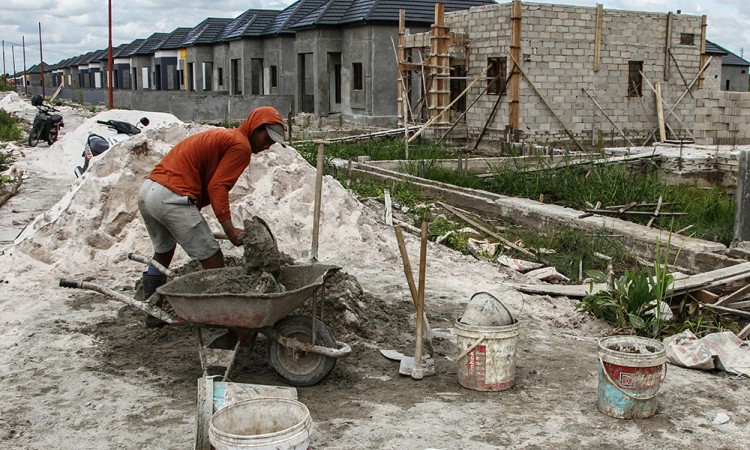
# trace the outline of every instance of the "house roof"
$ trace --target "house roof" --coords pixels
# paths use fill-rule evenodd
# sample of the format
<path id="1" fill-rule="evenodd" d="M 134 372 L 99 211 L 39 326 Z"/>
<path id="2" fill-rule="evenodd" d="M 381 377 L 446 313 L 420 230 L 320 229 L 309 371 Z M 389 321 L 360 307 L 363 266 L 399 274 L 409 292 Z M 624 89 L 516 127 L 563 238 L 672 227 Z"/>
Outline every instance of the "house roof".
<path id="1" fill-rule="evenodd" d="M 169 37 L 169 33 L 163 33 L 157 32 L 148 37 L 144 41 L 131 55 L 146 55 L 155 53 L 156 49 L 160 47 L 163 42 Z"/>
<path id="2" fill-rule="evenodd" d="M 220 36 L 220 40 L 225 41 L 245 38 L 248 37 L 257 37 L 263 35 L 266 30 L 273 22 L 280 11 L 276 10 L 269 10 L 249 9 L 230 22 L 225 28 Z"/>
<path id="3" fill-rule="evenodd" d="M 722 55 L 722 65 L 735 66 L 750 66 L 750 63 L 739 56 L 713 42 L 706 40 L 706 53 L 716 55 Z"/>
<path id="4" fill-rule="evenodd" d="M 317 26 L 329 26 L 359 23 L 397 23 L 400 9 L 405 9 L 407 23 L 421 23 L 427 25 L 432 24 L 434 20 L 434 10 L 435 0 L 411 0 L 407 1 L 391 0 L 325 0 L 323 4 L 310 13 L 294 22 L 290 27 L 294 29 Z M 479 6 L 497 3 L 493 0 L 443 0 L 445 11 L 449 12 L 467 9 L 474 6 Z"/>
<path id="5" fill-rule="evenodd" d="M 135 52 L 143 43 L 146 39 L 136 39 L 127 45 L 117 56 L 118 57 L 124 58 L 132 56 Z"/>
<path id="6" fill-rule="evenodd" d="M 211 44 L 219 41 L 219 38 L 224 29 L 233 19 L 223 18 L 207 18 L 195 27 L 186 35 L 185 39 L 181 42 L 180 47 L 185 47 L 204 44 Z"/>
<path id="7" fill-rule="evenodd" d="M 264 35 L 285 34 L 293 34 L 294 30 L 290 27 L 297 22 L 304 19 L 308 16 L 327 4 L 330 0 L 299 0 L 280 12 L 266 30 Z"/>
<path id="8" fill-rule="evenodd" d="M 173 50 L 182 48 L 181 44 L 187 35 L 193 28 L 187 27 L 181 27 L 172 31 L 156 50 Z"/>

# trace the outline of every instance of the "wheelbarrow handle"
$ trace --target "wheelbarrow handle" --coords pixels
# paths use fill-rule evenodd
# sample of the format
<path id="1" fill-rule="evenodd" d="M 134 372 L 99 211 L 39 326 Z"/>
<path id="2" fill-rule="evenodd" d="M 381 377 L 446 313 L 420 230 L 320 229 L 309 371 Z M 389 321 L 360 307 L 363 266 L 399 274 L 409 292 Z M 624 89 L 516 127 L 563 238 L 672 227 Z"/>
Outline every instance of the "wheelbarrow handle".
<path id="1" fill-rule="evenodd" d="M 128 259 L 145 264 L 150 265 L 154 267 L 167 277 L 171 278 L 175 278 L 174 272 L 169 269 L 156 261 L 156 260 L 131 252 L 132 253 L 128 253 Z"/>
<path id="2" fill-rule="evenodd" d="M 153 306 L 145 301 L 139 301 L 106 287 L 93 283 L 78 280 L 60 279 L 59 286 L 66 288 L 74 288 L 90 290 L 98 292 L 116 300 L 138 309 L 169 324 L 178 325 L 183 324 L 186 322 L 178 317 L 172 315 L 166 311 L 158 307 Z"/>

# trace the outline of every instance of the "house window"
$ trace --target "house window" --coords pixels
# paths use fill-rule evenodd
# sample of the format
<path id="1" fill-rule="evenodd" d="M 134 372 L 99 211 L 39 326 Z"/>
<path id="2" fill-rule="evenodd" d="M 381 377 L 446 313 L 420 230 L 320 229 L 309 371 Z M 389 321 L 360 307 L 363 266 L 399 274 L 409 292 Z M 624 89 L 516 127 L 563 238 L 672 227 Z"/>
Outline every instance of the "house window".
<path id="1" fill-rule="evenodd" d="M 730 90 L 730 80 L 726 80 L 726 85 L 725 90 L 728 91 Z"/>
<path id="2" fill-rule="evenodd" d="M 503 94 L 505 89 L 504 76 L 507 70 L 507 59 L 498 57 L 490 57 L 487 61 L 489 68 L 487 72 L 487 87 L 488 85 L 487 93 L 493 95 L 498 95 Z"/>
<path id="3" fill-rule="evenodd" d="M 271 66 L 270 67 L 270 78 L 271 88 L 277 88 L 278 86 L 278 75 L 277 66 L 273 65 Z"/>
<path id="4" fill-rule="evenodd" d="M 334 101 L 336 104 L 340 104 L 342 99 L 341 82 L 341 64 L 334 64 Z"/>
<path id="5" fill-rule="evenodd" d="M 691 33 L 681 33 L 680 40 L 680 44 L 685 45 L 695 45 L 695 34 Z"/>
<path id="6" fill-rule="evenodd" d="M 223 87 L 223 68 L 218 68 L 218 85 Z"/>
<path id="7" fill-rule="evenodd" d="M 643 67 L 643 61 L 629 61 L 628 82 L 628 97 L 642 97 L 642 78 L 641 74 Z"/>
<path id="8" fill-rule="evenodd" d="M 231 85 L 234 95 L 242 95 L 241 75 L 240 66 L 240 59 L 231 59 Z"/>
<path id="9" fill-rule="evenodd" d="M 363 84 L 363 68 L 362 63 L 353 63 L 352 67 L 353 69 L 353 90 L 363 90 L 364 85 Z"/>

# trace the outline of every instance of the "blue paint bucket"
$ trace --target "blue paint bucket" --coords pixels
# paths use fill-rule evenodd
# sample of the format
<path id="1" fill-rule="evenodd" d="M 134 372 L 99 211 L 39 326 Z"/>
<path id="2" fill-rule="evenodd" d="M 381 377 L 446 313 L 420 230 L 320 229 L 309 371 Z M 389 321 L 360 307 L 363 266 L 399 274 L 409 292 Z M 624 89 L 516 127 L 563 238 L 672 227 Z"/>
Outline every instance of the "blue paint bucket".
<path id="1" fill-rule="evenodd" d="M 611 336 L 600 339 L 598 346 L 599 360 L 598 410 L 609 416 L 624 419 L 641 419 L 653 416 L 656 412 L 658 405 L 658 393 L 666 376 L 666 354 L 664 345 L 656 340 L 634 336 Z"/>

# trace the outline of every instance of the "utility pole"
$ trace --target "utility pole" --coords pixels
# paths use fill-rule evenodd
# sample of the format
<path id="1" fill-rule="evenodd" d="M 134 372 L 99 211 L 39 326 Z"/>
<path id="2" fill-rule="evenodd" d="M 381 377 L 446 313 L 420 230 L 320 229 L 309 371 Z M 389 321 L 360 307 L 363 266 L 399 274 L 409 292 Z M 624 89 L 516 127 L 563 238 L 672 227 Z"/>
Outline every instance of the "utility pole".
<path id="1" fill-rule="evenodd" d="M 109 10 L 109 32 L 108 55 L 108 91 L 109 109 L 113 109 L 113 65 L 112 42 L 112 2 L 113 1 L 109 0 L 108 4 Z"/>
<path id="2" fill-rule="evenodd" d="M 15 62 L 15 55 L 14 50 L 15 46 L 13 44 L 11 47 L 12 53 L 13 67 L 14 75 L 13 73 L 14 79 L 14 91 L 18 92 L 17 91 L 17 74 Z"/>
<path id="3" fill-rule="evenodd" d="M 40 43 L 39 41 L 40 51 L 40 67 L 41 81 L 42 93 L 42 97 L 45 97 L 45 88 L 44 71 L 44 67 L 42 47 L 42 41 L 41 22 L 39 22 L 39 35 Z"/>
<path id="4" fill-rule="evenodd" d="M 7 85 L 7 76 L 5 59 L 5 55 L 4 40 L 2 42 L 2 48 L 3 58 L 2 56 L 3 62 L 3 90 L 5 90 Z"/>
<path id="5" fill-rule="evenodd" d="M 27 72 L 26 60 L 25 43 L 25 36 L 22 36 L 23 59 L 24 67 L 23 78 L 24 90 L 24 94 L 28 96 L 28 89 L 26 80 Z"/>

